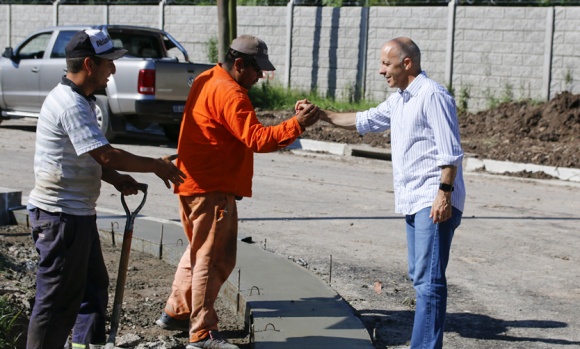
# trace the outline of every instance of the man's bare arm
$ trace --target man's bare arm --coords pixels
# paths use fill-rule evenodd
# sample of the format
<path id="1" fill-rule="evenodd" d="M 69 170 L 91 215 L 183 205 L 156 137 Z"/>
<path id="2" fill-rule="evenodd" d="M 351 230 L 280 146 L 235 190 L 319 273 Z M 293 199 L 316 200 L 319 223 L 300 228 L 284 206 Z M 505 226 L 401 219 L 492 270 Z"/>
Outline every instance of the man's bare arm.
<path id="1" fill-rule="evenodd" d="M 154 173 L 165 182 L 166 186 L 170 188 L 170 181 L 175 185 L 181 184 L 186 176 L 172 162 L 178 155 L 167 156 L 160 158 L 152 158 L 135 155 L 121 149 L 115 148 L 110 145 L 106 145 L 88 152 L 99 164 L 105 168 L 128 172 L 150 172 Z"/>
<path id="2" fill-rule="evenodd" d="M 333 125 L 344 129 L 351 130 L 356 130 L 356 112 L 334 112 L 326 110 L 321 110 L 319 114 L 321 120 L 325 121 Z"/>

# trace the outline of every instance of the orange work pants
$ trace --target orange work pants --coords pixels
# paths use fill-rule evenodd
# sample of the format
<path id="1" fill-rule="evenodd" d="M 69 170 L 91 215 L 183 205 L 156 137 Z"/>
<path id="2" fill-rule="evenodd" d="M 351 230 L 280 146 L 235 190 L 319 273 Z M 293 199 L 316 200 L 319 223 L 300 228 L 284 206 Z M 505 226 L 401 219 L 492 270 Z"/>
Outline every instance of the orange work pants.
<path id="1" fill-rule="evenodd" d="M 184 320 L 189 316 L 190 320 L 189 336 L 192 343 L 207 338 L 209 330 L 218 330 L 218 318 L 214 305 L 220 289 L 233 270 L 236 260 L 238 222 L 236 201 L 234 195 L 217 192 L 212 192 L 193 196 L 179 196 L 181 221 L 189 243 L 178 265 L 172 286 L 172 292 L 165 306 L 166 313 L 176 319 Z"/>

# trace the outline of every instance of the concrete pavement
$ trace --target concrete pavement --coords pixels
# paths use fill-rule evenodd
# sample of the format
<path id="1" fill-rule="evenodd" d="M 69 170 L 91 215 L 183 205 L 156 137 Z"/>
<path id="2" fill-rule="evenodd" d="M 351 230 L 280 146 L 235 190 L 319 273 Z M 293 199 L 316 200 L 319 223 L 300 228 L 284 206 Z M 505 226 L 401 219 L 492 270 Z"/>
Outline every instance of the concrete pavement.
<path id="1" fill-rule="evenodd" d="M 574 182 L 526 180 L 466 173 L 468 184 L 468 203 L 460 233 L 456 238 L 450 272 L 454 287 L 469 295 L 475 304 L 485 304 L 485 314 L 495 319 L 512 320 L 556 317 L 569 325 L 561 329 L 544 329 L 542 335 L 530 336 L 540 343 L 543 335 L 577 341 L 580 328 L 572 312 L 574 301 L 580 294 L 580 288 L 572 275 L 575 268 L 566 265 L 574 262 L 577 242 L 578 184 Z M 404 268 L 404 240 L 400 239 L 402 228 L 400 217 L 391 212 L 392 195 L 388 162 L 350 161 L 349 155 L 315 154 L 302 148 L 295 151 L 307 155 L 256 154 L 255 198 L 240 202 L 240 233 L 253 236 L 257 244 L 240 243 L 240 262 L 247 253 L 250 263 L 265 258 L 262 254 L 270 255 L 280 262 L 311 276 L 305 283 L 326 285 L 316 275 L 287 261 L 282 255 L 300 256 L 299 252 L 313 249 L 324 258 L 331 250 L 336 259 L 347 258 L 354 264 L 379 266 L 384 265 L 389 269 Z M 268 349 L 292 343 L 294 348 L 302 347 L 300 341 L 320 343 L 358 331 L 350 322 L 353 313 L 339 316 L 325 309 L 327 304 L 345 303 L 328 293 L 319 309 L 327 321 L 319 331 L 313 326 L 294 333 L 293 327 L 296 323 L 320 320 L 310 315 L 302 317 L 296 314 L 314 304 L 312 297 L 289 297 L 268 292 L 273 286 L 261 284 L 241 266 L 240 294 L 251 307 L 258 289 L 264 292 L 260 303 L 255 303 L 256 315 L 265 321 L 254 327 L 256 342 L 268 343 Z M 135 175 L 139 181 L 151 183 L 148 202 L 136 223 L 133 247 L 158 256 L 161 227 L 163 223 L 163 257 L 174 263 L 180 254 L 183 235 L 176 219 L 176 201 L 166 199 L 172 196 L 150 175 Z M 2 167 L 4 186 L 20 188 L 26 196 L 30 189 L 31 148 L 29 144 L 3 144 L 3 158 L 11 163 Z M 104 186 L 99 203 L 99 219 L 104 238 L 110 235 L 111 227 L 120 235 L 123 231 L 125 214 L 116 210 L 120 205 L 114 189 Z M 353 306 L 360 306 L 357 294 L 362 288 L 351 291 L 344 279 L 332 284 Z M 170 153 L 174 150 L 155 147 L 141 148 L 127 145 L 128 150 L 153 156 Z M 534 302 L 544 292 L 542 283 L 548 285 L 550 294 L 554 302 L 549 310 Z M 462 336 L 460 346 L 453 346 L 454 336 L 452 332 L 445 337 L 449 348 L 477 347 Z M 513 298 L 501 299 L 504 280 L 509 280 L 509 293 L 515 295 L 516 290 L 528 290 Z M 229 285 L 237 295 L 237 268 L 230 279 Z M 270 250 L 277 250 L 277 255 L 263 250 L 261 245 L 266 236 Z M 354 343 L 370 344 L 369 334 L 364 333 L 365 341 L 355 336 Z M 543 270 L 555 262 L 559 265 L 546 275 Z M 286 336 L 282 339 L 261 337 L 269 334 Z M 248 269 L 266 268 L 270 261 Z M 285 310 L 281 307 L 293 302 L 298 305 Z M 451 304 L 450 313 L 459 312 L 457 305 Z M 278 320 L 278 307 L 287 314 Z M 546 277 L 567 282 L 544 282 Z M 333 347 L 351 348 L 357 346 L 342 346 L 335 343 Z M 146 222 L 146 217 L 163 218 Z M 324 157 L 333 157 L 339 160 L 326 161 Z M 177 251 L 171 255 L 169 248 Z M 529 276 L 538 282 L 530 282 Z"/>

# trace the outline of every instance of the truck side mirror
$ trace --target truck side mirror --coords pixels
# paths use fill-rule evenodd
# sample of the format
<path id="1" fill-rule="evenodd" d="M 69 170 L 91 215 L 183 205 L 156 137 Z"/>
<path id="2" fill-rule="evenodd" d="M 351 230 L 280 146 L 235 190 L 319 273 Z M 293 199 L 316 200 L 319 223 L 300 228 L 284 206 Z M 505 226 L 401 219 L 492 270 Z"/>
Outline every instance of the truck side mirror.
<path id="1" fill-rule="evenodd" d="M 13 60 L 13 49 L 10 47 L 6 47 L 4 53 L 1 55 L 4 57 Z"/>

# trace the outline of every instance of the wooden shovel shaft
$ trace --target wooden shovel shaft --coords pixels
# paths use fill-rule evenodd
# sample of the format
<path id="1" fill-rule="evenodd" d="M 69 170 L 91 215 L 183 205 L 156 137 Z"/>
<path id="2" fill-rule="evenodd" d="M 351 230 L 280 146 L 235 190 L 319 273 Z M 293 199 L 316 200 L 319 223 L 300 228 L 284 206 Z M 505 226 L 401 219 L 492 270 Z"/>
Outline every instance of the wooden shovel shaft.
<path id="1" fill-rule="evenodd" d="M 111 321 L 111 326 L 106 348 L 114 347 L 114 345 L 119 326 L 121 312 L 129 260 L 133 231 L 133 227 L 134 221 L 138 213 L 144 205 L 147 195 L 147 184 L 140 183 L 137 190 L 141 190 L 144 194 L 141 204 L 131 213 L 127 206 L 123 195 L 121 196 L 121 200 L 126 213 L 127 219 L 124 232 L 116 286 Z"/>

